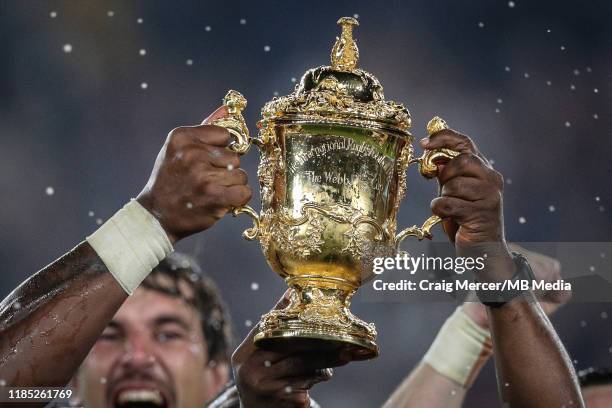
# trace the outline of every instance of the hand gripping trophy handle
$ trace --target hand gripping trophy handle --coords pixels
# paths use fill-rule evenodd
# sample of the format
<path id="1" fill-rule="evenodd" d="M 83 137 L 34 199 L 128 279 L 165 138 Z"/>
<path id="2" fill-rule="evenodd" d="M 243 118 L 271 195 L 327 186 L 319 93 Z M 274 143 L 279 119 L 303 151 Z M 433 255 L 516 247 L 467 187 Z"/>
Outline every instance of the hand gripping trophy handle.
<path id="1" fill-rule="evenodd" d="M 212 125 L 220 126 L 226 128 L 235 139 L 228 145 L 228 149 L 241 155 L 247 153 L 251 145 L 255 141 L 249 136 L 249 131 L 242 113 L 247 104 L 245 97 L 237 91 L 229 90 L 223 99 L 223 105 L 227 108 L 228 116 L 223 118 L 218 119 L 212 122 Z M 258 237 L 260 221 L 258 214 L 252 207 L 246 205 L 239 207 L 233 208 L 232 213 L 234 217 L 244 213 L 250 216 L 253 220 L 253 227 L 249 228 L 243 232 L 243 237 L 248 240 L 253 240 Z"/>
<path id="2" fill-rule="evenodd" d="M 422 176 L 429 179 L 436 177 L 438 172 L 436 163 L 442 160 L 447 161 L 452 159 L 461 153 L 445 148 L 439 149 L 425 150 L 422 156 L 417 158 L 412 159 L 409 163 L 417 163 Z M 404 239 L 410 236 L 414 236 L 421 240 L 426 238 L 432 240 L 431 228 L 443 220 L 437 215 L 432 215 L 419 227 L 415 225 L 405 229 L 396 235 L 395 240 L 395 246 L 397 250 Z M 428 137 L 444 129 L 448 129 L 447 123 L 441 118 L 436 116 L 427 123 L 427 129 Z"/>

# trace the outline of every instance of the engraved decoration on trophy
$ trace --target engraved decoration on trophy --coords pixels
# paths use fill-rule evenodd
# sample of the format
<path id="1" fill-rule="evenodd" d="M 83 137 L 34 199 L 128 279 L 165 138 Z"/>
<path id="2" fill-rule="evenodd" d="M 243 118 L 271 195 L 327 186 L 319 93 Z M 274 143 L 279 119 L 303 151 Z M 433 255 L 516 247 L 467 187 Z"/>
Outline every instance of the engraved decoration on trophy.
<path id="1" fill-rule="evenodd" d="M 229 91 L 224 100 L 230 115 L 213 123 L 226 127 L 236 139 L 228 148 L 243 155 L 253 143 L 261 150 L 258 174 L 261 196 L 261 211 L 259 215 L 250 205 L 233 209 L 233 215 L 244 213 L 253 218 L 253 226 L 242 234 L 248 240 L 258 239 L 270 267 L 283 278 L 291 289 L 289 303 L 284 309 L 271 311 L 262 317 L 254 342 L 264 348 L 277 349 L 296 342 L 306 348 L 344 351 L 354 360 L 372 358 L 378 355 L 375 326 L 354 316 L 349 309 L 351 297 L 371 272 L 371 261 L 374 257 L 394 255 L 405 237 L 432 238 L 430 229 L 441 220 L 433 215 L 420 227 L 415 225 L 396 234 L 396 219 L 400 203 L 406 193 L 406 171 L 409 164 L 418 163 L 421 174 L 428 178 L 436 177 L 436 161 L 453 159 L 458 153 L 447 149 L 425 151 L 422 157 L 414 158 L 410 113 L 403 105 L 385 100 L 381 84 L 372 74 L 357 68 L 359 52 L 352 34 L 358 23 L 355 18 L 343 17 L 338 22 L 341 26 L 341 37 L 337 38 L 331 53 L 331 65 L 310 69 L 303 75 L 293 94 L 275 98 L 263 106 L 258 138 L 251 138 L 241 113 L 246 106 L 246 99 L 237 91 Z M 426 128 L 430 135 L 447 127 L 442 119 L 435 117 Z"/>

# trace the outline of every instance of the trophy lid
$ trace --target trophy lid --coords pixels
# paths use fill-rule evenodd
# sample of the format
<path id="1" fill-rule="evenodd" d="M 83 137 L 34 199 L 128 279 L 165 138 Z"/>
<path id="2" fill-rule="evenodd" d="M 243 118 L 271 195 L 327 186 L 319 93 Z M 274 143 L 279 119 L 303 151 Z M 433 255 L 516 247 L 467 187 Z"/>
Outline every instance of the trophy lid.
<path id="1" fill-rule="evenodd" d="M 341 37 L 337 37 L 331 53 L 331 66 L 322 66 L 310 69 L 302 76 L 293 93 L 282 97 L 275 97 L 262 108 L 262 119 L 259 126 L 272 122 L 288 122 L 347 125 L 351 126 L 394 131 L 408 135 L 411 122 L 410 114 L 404 106 L 384 99 L 383 87 L 375 76 L 357 67 L 359 51 L 352 34 L 354 27 L 359 25 L 358 21 L 351 17 L 342 17 L 337 22 L 341 27 Z"/>

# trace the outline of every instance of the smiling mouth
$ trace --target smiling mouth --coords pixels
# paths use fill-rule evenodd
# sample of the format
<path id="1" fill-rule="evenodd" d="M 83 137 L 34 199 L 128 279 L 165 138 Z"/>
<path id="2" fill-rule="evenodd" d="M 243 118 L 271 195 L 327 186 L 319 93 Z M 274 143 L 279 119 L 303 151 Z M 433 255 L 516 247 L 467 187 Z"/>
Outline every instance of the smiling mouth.
<path id="1" fill-rule="evenodd" d="M 119 393 L 115 399 L 114 404 L 114 408 L 168 408 L 167 402 L 161 392 L 157 390 L 147 389 L 128 389 Z"/>

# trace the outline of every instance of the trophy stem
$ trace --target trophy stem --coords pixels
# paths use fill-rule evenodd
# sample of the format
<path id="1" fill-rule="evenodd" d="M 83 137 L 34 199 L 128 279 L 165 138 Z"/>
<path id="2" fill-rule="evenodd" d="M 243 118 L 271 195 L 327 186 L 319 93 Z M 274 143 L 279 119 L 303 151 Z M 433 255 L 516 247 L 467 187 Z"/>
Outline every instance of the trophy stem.
<path id="1" fill-rule="evenodd" d="M 284 309 L 271 311 L 263 316 L 255 340 L 256 344 L 265 349 L 277 350 L 288 349 L 294 350 L 302 348 L 306 350 L 336 351 L 344 356 L 350 356 L 350 360 L 362 360 L 376 357 L 378 353 L 378 347 L 375 342 L 376 332 L 374 325 L 367 323 L 356 317 L 349 310 L 350 301 L 355 289 L 345 284 L 335 288 L 323 288 L 319 285 L 313 287 L 313 280 L 290 280 L 291 290 L 289 298 L 289 303 Z"/>

